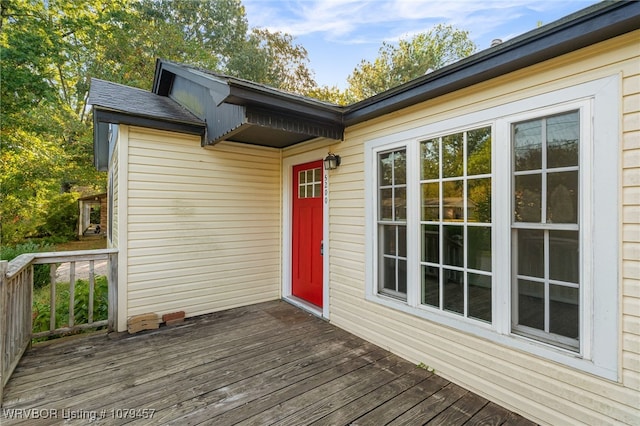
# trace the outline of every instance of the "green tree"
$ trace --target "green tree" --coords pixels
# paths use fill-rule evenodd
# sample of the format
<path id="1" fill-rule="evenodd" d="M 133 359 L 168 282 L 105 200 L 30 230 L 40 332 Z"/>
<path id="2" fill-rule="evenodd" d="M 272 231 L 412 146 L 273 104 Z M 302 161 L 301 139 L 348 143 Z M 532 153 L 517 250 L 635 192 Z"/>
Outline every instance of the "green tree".
<path id="1" fill-rule="evenodd" d="M 10 244 L 53 230 L 45 223 L 50 211 L 60 208 L 54 200 L 63 200 L 58 195 L 81 187 L 101 191 L 106 189 L 106 175 L 95 171 L 92 160 L 92 121 L 87 103 L 90 79 L 94 77 L 145 89 L 150 88 L 157 58 L 163 58 L 245 78 L 287 90 L 303 93 L 316 85 L 308 68 L 307 52 L 287 34 L 249 29 L 244 8 L 239 0 L 198 1 L 182 0 L 84 0 L 80 2 L 64 0 L 0 0 L 0 97 L 2 101 L 0 137 L 2 144 L 0 169 L 2 244 Z"/>
<path id="2" fill-rule="evenodd" d="M 394 87 L 398 86 L 423 75 L 430 70 L 434 70 L 472 54 L 476 48 L 475 44 L 470 40 L 468 32 L 459 30 L 449 25 L 438 25 L 426 33 L 421 33 L 409 39 L 401 39 L 397 45 L 385 42 L 380 49 L 378 57 L 372 62 L 363 59 L 348 78 L 349 88 L 349 97 L 355 100 L 362 100 Z"/>
<path id="3" fill-rule="evenodd" d="M 295 93 L 305 94 L 317 86 L 312 73 L 308 66 L 309 61 L 306 49 L 300 45 L 295 44 L 291 35 L 280 32 L 271 32 L 265 29 L 254 28 L 246 37 L 233 56 L 228 59 L 223 71 L 227 74 Z"/>

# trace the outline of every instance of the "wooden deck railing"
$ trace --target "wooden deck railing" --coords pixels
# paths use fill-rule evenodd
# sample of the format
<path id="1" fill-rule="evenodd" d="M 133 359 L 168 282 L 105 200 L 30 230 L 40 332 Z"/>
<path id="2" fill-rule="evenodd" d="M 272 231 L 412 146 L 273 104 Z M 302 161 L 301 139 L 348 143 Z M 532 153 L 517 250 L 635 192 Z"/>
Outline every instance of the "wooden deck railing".
<path id="1" fill-rule="evenodd" d="M 2 402 L 2 391 L 23 354 L 30 344 L 33 338 L 63 334 L 87 328 L 106 326 L 113 330 L 116 317 L 117 299 L 117 249 L 97 250 L 62 252 L 34 253 L 20 255 L 10 262 L 0 261 L 0 406 Z M 33 309 L 34 265 L 50 264 L 50 298 L 49 303 L 50 311 L 49 330 L 33 334 Z M 93 309 L 95 290 L 95 261 L 107 261 L 106 273 L 108 282 L 108 319 L 95 321 Z M 76 269 L 77 262 L 88 262 L 89 296 L 87 321 L 79 324 L 75 317 L 75 301 Z M 69 263 L 69 304 L 68 323 L 58 328 L 56 322 L 56 287 L 59 280 L 57 276 L 58 264 Z"/>

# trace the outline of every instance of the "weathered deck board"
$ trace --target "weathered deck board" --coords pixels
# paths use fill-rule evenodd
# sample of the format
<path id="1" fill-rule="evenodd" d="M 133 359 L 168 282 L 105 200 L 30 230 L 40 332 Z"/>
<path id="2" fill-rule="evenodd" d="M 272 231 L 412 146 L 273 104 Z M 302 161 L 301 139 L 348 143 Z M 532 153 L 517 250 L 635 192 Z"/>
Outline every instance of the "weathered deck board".
<path id="1" fill-rule="evenodd" d="M 525 419 L 336 327 L 283 302 L 270 302 L 186 320 L 182 325 L 113 338 L 104 334 L 72 339 L 64 339 L 33 347 L 19 364 L 6 389 L 2 416 L 14 409 L 52 409 L 59 418 L 37 419 L 1 419 L 3 425 L 10 425 L 87 424 L 89 419 L 64 419 L 74 414 L 95 412 L 98 418 L 91 424 L 120 425 L 174 424 L 179 425 L 300 425 L 465 424 L 532 424 Z M 124 417 L 122 409 L 153 410 L 153 418 Z"/>

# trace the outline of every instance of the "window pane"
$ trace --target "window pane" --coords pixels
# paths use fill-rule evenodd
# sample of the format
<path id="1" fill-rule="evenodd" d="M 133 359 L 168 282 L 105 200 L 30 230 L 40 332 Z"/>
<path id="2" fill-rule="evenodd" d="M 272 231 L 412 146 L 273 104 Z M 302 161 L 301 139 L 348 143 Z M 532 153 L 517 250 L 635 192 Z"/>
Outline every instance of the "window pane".
<path id="1" fill-rule="evenodd" d="M 518 266 L 517 274 L 526 276 L 544 278 L 544 230 L 517 230 Z"/>
<path id="2" fill-rule="evenodd" d="M 395 213 L 394 220 L 406 220 L 406 190 L 403 186 L 403 188 L 395 188 L 395 199 L 394 203 Z"/>
<path id="3" fill-rule="evenodd" d="M 443 269 L 443 309 L 457 313 L 464 314 L 464 280 L 463 282 L 464 272 L 458 271 Z"/>
<path id="4" fill-rule="evenodd" d="M 467 163 L 468 175 L 487 174 L 491 173 L 491 126 L 474 130 L 467 132 Z"/>
<path id="5" fill-rule="evenodd" d="M 403 150 L 394 152 L 393 160 L 394 164 L 394 184 L 398 185 L 406 183 L 406 152 Z"/>
<path id="6" fill-rule="evenodd" d="M 392 225 L 381 225 L 382 232 L 382 236 L 381 247 L 383 247 L 383 254 L 395 256 L 396 254 L 396 226 Z"/>
<path id="7" fill-rule="evenodd" d="M 463 267 L 464 259 L 464 249 L 463 226 L 443 226 L 443 244 L 444 264 Z"/>
<path id="8" fill-rule="evenodd" d="M 492 289 L 491 276 L 468 273 L 467 275 L 468 283 L 468 316 L 489 322 L 492 320 Z"/>
<path id="9" fill-rule="evenodd" d="M 544 330 L 544 284 L 536 282 L 524 280 L 518 280 L 518 314 L 519 312 L 518 324 L 542 330 Z"/>
<path id="10" fill-rule="evenodd" d="M 306 194 L 305 189 L 306 191 L 306 186 L 304 185 L 300 185 L 299 188 L 298 198 L 301 199 L 306 198 Z"/>
<path id="11" fill-rule="evenodd" d="M 421 172 L 421 180 L 434 179 L 439 179 L 439 144 L 437 139 L 432 140 L 426 141 L 421 143 L 421 159 L 422 163 Z"/>
<path id="12" fill-rule="evenodd" d="M 298 172 L 299 184 L 303 184 L 306 183 L 306 171 L 300 171 Z"/>
<path id="13" fill-rule="evenodd" d="M 439 263 L 439 225 L 422 225 L 422 261 L 424 262 Z"/>
<path id="14" fill-rule="evenodd" d="M 451 181 L 443 182 L 443 221 L 460 221 L 464 220 L 463 186 L 463 180 Z"/>
<path id="15" fill-rule="evenodd" d="M 396 287 L 396 262 L 395 258 L 391 258 L 383 257 L 383 288 L 395 291 Z"/>
<path id="16" fill-rule="evenodd" d="M 550 279 L 574 283 L 579 283 L 579 232 L 573 231 L 549 231 L 549 269 Z"/>
<path id="17" fill-rule="evenodd" d="M 321 184 L 319 183 L 317 183 L 313 185 L 313 197 L 316 198 L 320 197 L 321 195 Z"/>
<path id="18" fill-rule="evenodd" d="M 469 179 L 467 191 L 468 198 L 467 202 L 468 216 L 468 221 L 490 223 L 491 221 L 491 178 L 486 178 L 484 179 Z"/>
<path id="19" fill-rule="evenodd" d="M 439 267 L 422 266 L 422 304 L 429 305 L 439 308 L 440 304 L 439 285 Z"/>
<path id="20" fill-rule="evenodd" d="M 571 172 L 553 173 L 548 173 L 547 178 L 547 223 L 577 223 L 578 197 L 578 171 L 569 171 Z"/>
<path id="21" fill-rule="evenodd" d="M 579 289 L 554 285 L 550 285 L 549 289 L 550 297 L 550 302 L 549 306 L 550 312 L 550 332 L 571 338 L 579 338 Z"/>
<path id="22" fill-rule="evenodd" d="M 439 183 L 436 182 L 434 183 L 421 184 L 422 194 L 422 221 L 439 221 Z"/>
<path id="23" fill-rule="evenodd" d="M 462 132 L 457 134 L 449 135 L 442 138 L 443 148 L 442 147 L 443 153 L 442 164 L 443 177 L 455 177 L 463 175 L 463 145 L 464 141 Z"/>
<path id="24" fill-rule="evenodd" d="M 579 132 L 580 134 L 579 119 L 579 112 L 575 111 L 570 113 L 547 118 L 547 167 L 551 168 L 555 167 L 578 166 Z"/>
<path id="25" fill-rule="evenodd" d="M 515 176 L 515 221 L 520 222 L 541 223 L 541 195 L 542 189 L 541 174 L 535 174 L 531 175 Z"/>
<path id="26" fill-rule="evenodd" d="M 407 243 L 406 242 L 406 226 L 397 226 L 398 238 L 398 248 L 397 252 L 398 256 L 402 257 L 406 257 L 406 247 Z"/>
<path id="27" fill-rule="evenodd" d="M 379 169 L 380 177 L 379 175 L 380 186 L 387 186 L 392 184 L 393 180 L 393 162 L 392 153 L 385 153 L 379 155 Z"/>
<path id="28" fill-rule="evenodd" d="M 528 170 L 534 170 L 541 169 L 542 165 L 542 120 L 535 120 L 516 124 L 513 127 L 515 167 L 515 171 Z"/>
<path id="29" fill-rule="evenodd" d="M 407 290 L 407 270 L 406 261 L 400 259 L 397 261 L 398 267 L 398 276 L 397 291 L 401 293 L 406 294 Z"/>
<path id="30" fill-rule="evenodd" d="M 393 220 L 393 206 L 392 189 L 380 189 L 380 220 Z"/>
<path id="31" fill-rule="evenodd" d="M 467 226 L 467 267 L 471 269 L 482 270 L 490 272 L 492 267 L 491 260 L 492 260 L 491 247 L 491 227 L 485 227 Z"/>
<path id="32" fill-rule="evenodd" d="M 321 170 L 320 168 L 316 168 L 315 170 L 314 168 L 314 174 L 313 178 L 314 182 L 320 182 L 322 181 L 321 176 Z"/>

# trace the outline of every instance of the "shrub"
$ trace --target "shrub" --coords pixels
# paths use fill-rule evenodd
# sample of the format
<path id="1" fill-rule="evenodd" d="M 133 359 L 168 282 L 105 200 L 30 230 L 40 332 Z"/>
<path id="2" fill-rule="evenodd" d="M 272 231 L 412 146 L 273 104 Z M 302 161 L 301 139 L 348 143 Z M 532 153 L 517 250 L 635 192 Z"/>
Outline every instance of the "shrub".
<path id="1" fill-rule="evenodd" d="M 43 289 L 34 295 L 33 316 L 33 332 L 36 333 L 49 330 L 50 320 L 49 287 Z M 79 324 L 88 323 L 89 301 L 89 281 L 80 279 L 76 281 L 75 285 L 74 300 L 74 320 L 75 324 Z M 95 276 L 93 320 L 98 321 L 108 319 L 108 282 L 106 276 Z M 56 303 L 56 307 L 55 311 L 56 317 L 56 327 L 59 328 L 68 326 L 69 302 L 69 283 L 57 284 Z"/>
<path id="2" fill-rule="evenodd" d="M 76 237 L 76 228 L 79 215 L 77 200 L 77 194 L 69 193 L 63 193 L 51 198 L 48 204 L 47 215 L 44 223 L 39 230 L 42 235 L 72 239 Z"/>

